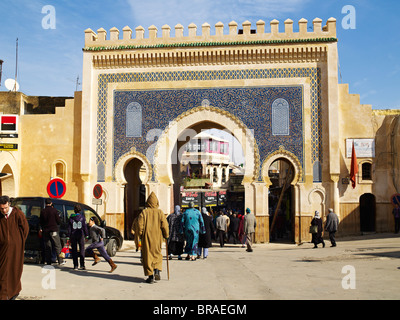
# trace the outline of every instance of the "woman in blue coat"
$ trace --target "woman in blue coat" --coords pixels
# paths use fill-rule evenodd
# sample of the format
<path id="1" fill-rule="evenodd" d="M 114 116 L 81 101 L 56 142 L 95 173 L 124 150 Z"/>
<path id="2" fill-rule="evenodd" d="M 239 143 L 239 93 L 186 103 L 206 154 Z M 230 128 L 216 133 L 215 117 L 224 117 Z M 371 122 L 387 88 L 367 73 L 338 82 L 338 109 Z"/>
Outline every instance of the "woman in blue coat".
<path id="1" fill-rule="evenodd" d="M 194 204 L 195 203 L 191 202 L 188 209 L 183 213 L 182 218 L 182 224 L 186 240 L 185 253 L 189 254 L 188 255 L 185 260 L 192 260 L 192 261 L 196 260 L 198 248 L 199 233 L 204 234 L 205 230 L 203 218 L 198 210 L 194 208 Z"/>

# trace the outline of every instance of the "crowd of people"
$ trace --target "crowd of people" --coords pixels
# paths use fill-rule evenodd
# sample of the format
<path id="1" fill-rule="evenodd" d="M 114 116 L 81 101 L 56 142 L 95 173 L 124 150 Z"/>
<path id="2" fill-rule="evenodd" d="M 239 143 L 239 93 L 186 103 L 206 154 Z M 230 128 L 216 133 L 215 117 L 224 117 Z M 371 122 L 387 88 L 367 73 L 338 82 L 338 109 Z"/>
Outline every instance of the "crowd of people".
<path id="1" fill-rule="evenodd" d="M 254 233 L 255 223 L 255 219 L 251 221 L 254 224 L 252 230 L 245 231 L 246 221 L 251 219 L 250 209 L 246 209 L 247 216 L 231 210 L 223 209 L 213 212 L 205 207 L 201 207 L 201 212 L 194 207 L 194 203 L 190 203 L 188 209 L 181 210 L 179 205 L 175 206 L 175 210 L 167 218 L 170 235 L 168 243 L 169 260 L 175 255 L 182 261 L 182 254 L 186 253 L 187 255 L 185 259 L 194 261 L 201 258 L 207 259 L 208 255 L 208 250 L 212 245 L 212 241 L 217 241 L 220 247 L 224 247 L 225 243 L 242 244 L 243 248 L 247 242 L 248 246 L 247 251 L 252 252 L 251 243 L 253 237 L 250 233 Z M 249 240 L 247 241 L 246 233 L 249 233 Z"/>
<path id="2" fill-rule="evenodd" d="M 175 211 L 166 217 L 160 208 L 156 195 L 152 192 L 147 199 L 146 207 L 135 220 L 132 227 L 137 247 L 140 238 L 141 244 L 141 256 L 146 282 L 153 283 L 160 278 L 163 256 L 161 251 L 162 245 L 162 239 L 166 239 L 166 246 L 169 252 L 169 260 L 175 255 L 182 261 L 182 254 L 187 253 L 186 260 L 194 261 L 200 258 L 207 259 L 209 250 L 214 239 L 222 247 L 233 239 L 233 244 L 247 245 L 246 251 L 251 252 L 256 225 L 256 218 L 247 207 L 245 215 L 229 210 L 222 209 L 215 213 L 204 207 L 199 212 L 192 201 L 186 210 L 181 211 L 180 206 L 175 206 Z M 0 259 L 5 262 L 0 265 L 0 299 L 15 299 L 21 289 L 21 279 L 24 256 L 24 245 L 29 231 L 29 227 L 25 216 L 18 208 L 10 206 L 10 199 L 3 195 L 0 199 Z M 78 204 L 70 218 L 68 231 L 72 254 L 74 269 L 85 269 L 85 257 L 89 256 L 94 258 L 93 266 L 101 261 L 92 249 L 97 249 L 102 257 L 108 262 L 112 273 L 117 267 L 104 248 L 105 233 L 94 216 L 87 224 Z M 58 231 L 60 220 L 58 213 L 53 207 L 49 198 L 40 216 L 40 223 L 46 248 L 45 260 L 47 264 L 52 264 L 52 250 L 55 248 L 60 266 L 64 263 L 61 253 L 61 246 Z M 325 246 L 322 236 L 322 220 L 317 210 L 311 224 L 312 239 L 315 249 L 320 242 Z M 335 237 L 339 222 L 337 215 L 330 208 L 325 227 L 329 234 L 332 246 L 336 246 Z M 91 238 L 92 242 L 89 247 L 85 249 L 85 238 Z"/>
<path id="3" fill-rule="evenodd" d="M 147 277 L 146 282 L 153 283 L 160 278 L 160 272 L 162 267 L 161 238 L 167 239 L 166 245 L 168 252 L 168 259 L 172 259 L 175 255 L 179 260 L 183 260 L 182 254 L 186 254 L 185 260 L 195 261 L 200 258 L 207 259 L 208 255 L 208 250 L 212 245 L 213 240 L 218 241 L 221 247 L 222 247 L 233 238 L 233 243 L 247 244 L 247 251 L 251 252 L 256 224 L 256 220 L 250 209 L 246 209 L 246 215 L 240 215 L 231 211 L 221 210 L 215 214 L 210 210 L 209 212 L 206 207 L 201 208 L 201 212 L 196 208 L 193 202 L 189 203 L 189 208 L 182 210 L 179 205 L 175 206 L 174 212 L 165 217 L 164 213 L 160 210 L 158 200 L 155 194 L 151 193 L 146 203 L 146 207 L 133 222 L 132 231 L 135 236 L 136 248 L 141 242 L 142 257 L 142 261 L 144 272 Z"/>

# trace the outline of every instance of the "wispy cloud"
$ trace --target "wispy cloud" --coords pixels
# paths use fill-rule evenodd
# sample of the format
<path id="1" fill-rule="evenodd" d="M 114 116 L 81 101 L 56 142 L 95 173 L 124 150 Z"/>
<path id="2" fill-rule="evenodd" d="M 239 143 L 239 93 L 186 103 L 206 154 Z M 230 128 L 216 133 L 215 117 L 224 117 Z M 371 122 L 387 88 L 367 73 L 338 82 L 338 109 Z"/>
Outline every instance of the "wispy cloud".
<path id="1" fill-rule="evenodd" d="M 178 23 L 182 24 L 185 28 L 192 22 L 200 26 L 207 21 L 211 26 L 220 21 L 226 24 L 233 20 L 240 24 L 246 20 L 250 20 L 253 24 L 255 19 L 270 19 L 283 17 L 287 17 L 288 13 L 299 11 L 309 0 L 241 0 L 237 1 L 217 0 L 194 0 L 190 1 L 180 0 L 172 0 L 168 1 L 160 0 L 143 1 L 133 0 L 127 0 L 133 14 L 135 23 L 146 28 L 149 23 L 157 26 L 167 24 L 173 28 Z"/>
<path id="2" fill-rule="evenodd" d="M 373 89 L 371 90 L 370 90 L 360 95 L 360 99 L 363 100 L 369 97 L 377 94 L 378 92 L 378 91 Z"/>

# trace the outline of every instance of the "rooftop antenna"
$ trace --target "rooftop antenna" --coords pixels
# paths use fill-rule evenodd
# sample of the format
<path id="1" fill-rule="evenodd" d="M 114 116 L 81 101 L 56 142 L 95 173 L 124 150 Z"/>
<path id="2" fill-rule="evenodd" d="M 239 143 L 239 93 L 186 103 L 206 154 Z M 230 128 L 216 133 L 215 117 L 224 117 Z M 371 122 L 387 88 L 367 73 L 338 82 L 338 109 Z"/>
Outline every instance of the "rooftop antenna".
<path id="1" fill-rule="evenodd" d="M 0 59 L 0 85 L 1 87 L 1 83 L 2 71 L 2 65 L 4 61 Z"/>
<path id="2" fill-rule="evenodd" d="M 18 37 L 16 40 L 16 61 L 15 78 L 13 79 L 6 79 L 4 85 L 5 83 L 5 87 L 10 91 L 12 91 L 17 92 L 19 89 L 19 85 L 17 81 L 18 62 Z"/>
<path id="3" fill-rule="evenodd" d="M 79 82 L 79 75 L 77 76 L 76 85 L 76 90 L 74 91 L 78 91 L 78 86 L 82 84 Z"/>
<path id="4" fill-rule="evenodd" d="M 16 92 L 17 90 L 17 78 L 18 62 L 18 37 L 16 40 L 16 63 L 14 85 L 13 91 Z"/>

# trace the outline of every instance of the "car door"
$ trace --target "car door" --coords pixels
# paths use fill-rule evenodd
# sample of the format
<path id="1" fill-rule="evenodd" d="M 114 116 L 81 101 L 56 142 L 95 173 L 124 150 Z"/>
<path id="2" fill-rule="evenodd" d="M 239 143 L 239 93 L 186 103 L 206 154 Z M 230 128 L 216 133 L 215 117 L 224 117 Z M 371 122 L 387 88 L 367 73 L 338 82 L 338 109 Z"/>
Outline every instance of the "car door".
<path id="1" fill-rule="evenodd" d="M 18 199 L 13 201 L 12 205 L 18 208 L 25 214 L 29 227 L 29 231 L 27 239 L 25 243 L 25 251 L 35 251 L 40 250 L 43 246 L 41 235 L 39 234 L 40 226 L 40 215 L 42 208 L 42 201 L 39 199 Z"/>
<path id="2" fill-rule="evenodd" d="M 67 223 L 64 212 L 64 208 L 63 204 L 57 203 L 54 200 L 53 205 L 53 207 L 57 210 L 58 216 L 59 214 L 60 220 L 59 233 L 62 244 L 63 246 L 66 242 L 67 234 Z"/>

